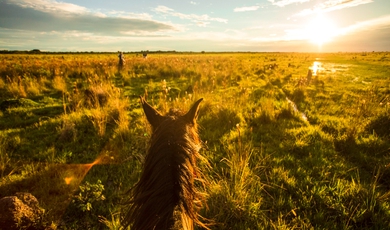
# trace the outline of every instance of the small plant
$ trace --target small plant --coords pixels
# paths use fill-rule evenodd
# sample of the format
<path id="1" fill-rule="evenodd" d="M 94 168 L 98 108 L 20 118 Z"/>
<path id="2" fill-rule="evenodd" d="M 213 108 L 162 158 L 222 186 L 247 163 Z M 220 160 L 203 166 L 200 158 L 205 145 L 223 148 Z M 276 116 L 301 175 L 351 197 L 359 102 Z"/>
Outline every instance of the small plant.
<path id="1" fill-rule="evenodd" d="M 64 78 L 59 76 L 55 76 L 53 80 L 53 83 L 52 84 L 54 89 L 60 92 L 65 93 L 68 91 L 67 88 L 68 87 L 66 82 Z"/>
<path id="2" fill-rule="evenodd" d="M 102 216 L 100 216 L 99 222 L 103 223 L 108 229 L 113 230 L 123 230 L 123 228 L 121 224 L 120 217 L 120 213 L 111 213 L 111 220 L 106 218 Z"/>
<path id="3" fill-rule="evenodd" d="M 98 108 L 90 111 L 90 113 L 89 117 L 95 128 L 99 136 L 99 137 L 103 137 L 105 135 L 106 131 L 106 127 L 108 118 L 108 114 L 107 113 L 104 109 Z"/>
<path id="4" fill-rule="evenodd" d="M 83 212 L 89 212 L 91 211 L 93 207 L 92 205 L 97 203 L 98 202 L 105 200 L 105 196 L 103 195 L 104 187 L 104 186 L 99 179 L 95 184 L 91 184 L 87 181 L 84 185 L 79 186 L 80 192 L 76 195 L 74 196 L 73 203 Z"/>

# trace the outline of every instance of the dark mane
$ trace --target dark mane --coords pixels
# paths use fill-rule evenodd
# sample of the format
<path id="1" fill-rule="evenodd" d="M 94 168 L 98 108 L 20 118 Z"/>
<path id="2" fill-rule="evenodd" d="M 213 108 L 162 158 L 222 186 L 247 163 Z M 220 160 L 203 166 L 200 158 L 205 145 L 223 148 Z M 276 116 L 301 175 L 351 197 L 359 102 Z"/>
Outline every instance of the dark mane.
<path id="1" fill-rule="evenodd" d="M 129 207 L 123 219 L 123 225 L 126 226 L 132 225 L 132 229 L 138 230 L 159 229 L 170 229 L 174 226 L 177 219 L 175 213 L 179 212 L 181 216 L 182 229 L 193 229 L 193 223 L 205 227 L 203 223 L 199 220 L 198 211 L 200 207 L 201 196 L 197 191 L 194 185 L 194 179 L 199 176 L 199 172 L 195 162 L 199 156 L 198 152 L 201 146 L 198 134 L 196 120 L 200 100 L 195 104 L 196 108 L 190 110 L 187 114 L 183 114 L 178 111 L 172 111 L 166 116 L 162 116 L 156 111 L 148 111 L 151 107 L 142 99 L 145 113 L 152 126 L 152 134 L 150 142 L 150 146 L 146 156 L 139 182 L 130 190 L 132 197 L 129 203 Z"/>

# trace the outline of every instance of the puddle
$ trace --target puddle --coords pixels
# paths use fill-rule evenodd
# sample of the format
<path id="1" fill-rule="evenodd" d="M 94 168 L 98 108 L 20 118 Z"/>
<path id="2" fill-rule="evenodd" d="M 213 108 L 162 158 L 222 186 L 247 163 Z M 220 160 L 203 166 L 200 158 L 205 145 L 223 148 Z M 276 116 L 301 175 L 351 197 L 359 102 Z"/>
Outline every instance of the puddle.
<path id="1" fill-rule="evenodd" d="M 312 70 L 313 77 L 314 75 L 315 77 L 320 70 L 325 70 L 322 67 L 322 63 L 318 61 L 314 61 L 313 65 L 310 67 L 308 68 L 311 70 Z"/>
<path id="2" fill-rule="evenodd" d="M 332 72 L 330 73 L 343 72 L 350 70 L 348 69 L 353 65 L 349 64 L 344 64 L 328 63 L 324 63 L 326 64 L 316 60 L 321 60 L 318 58 L 317 57 L 315 62 L 314 60 L 312 67 L 311 65 L 309 68 L 312 72 L 313 76 L 315 76 L 321 72 Z"/>

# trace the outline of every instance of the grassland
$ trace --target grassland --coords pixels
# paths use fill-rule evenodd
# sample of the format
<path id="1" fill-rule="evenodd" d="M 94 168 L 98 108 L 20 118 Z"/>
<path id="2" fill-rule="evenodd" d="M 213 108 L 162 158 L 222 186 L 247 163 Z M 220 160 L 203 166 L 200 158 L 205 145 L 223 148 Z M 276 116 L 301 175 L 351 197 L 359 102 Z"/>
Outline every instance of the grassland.
<path id="1" fill-rule="evenodd" d="M 214 222 L 212 229 L 387 229 L 390 225 L 390 53 L 341 53 L 333 54 L 311 53 L 235 53 L 209 54 L 205 53 L 165 54 L 151 54 L 146 60 L 135 54 L 125 54 L 126 65 L 118 70 L 117 54 L 2 54 L 0 58 L 0 198 L 20 192 L 29 192 L 36 196 L 45 212 L 42 228 L 61 229 L 119 229 L 122 194 L 137 181 L 150 134 L 147 123 L 139 104 L 139 95 L 145 95 L 150 103 L 164 113 L 172 106 L 186 111 L 197 98 L 204 97 L 199 116 L 200 136 L 204 143 L 201 153 L 205 158 L 200 167 L 208 181 L 202 192 L 207 193 L 202 215 Z M 315 62 L 319 71 L 308 80 L 307 74 Z"/>

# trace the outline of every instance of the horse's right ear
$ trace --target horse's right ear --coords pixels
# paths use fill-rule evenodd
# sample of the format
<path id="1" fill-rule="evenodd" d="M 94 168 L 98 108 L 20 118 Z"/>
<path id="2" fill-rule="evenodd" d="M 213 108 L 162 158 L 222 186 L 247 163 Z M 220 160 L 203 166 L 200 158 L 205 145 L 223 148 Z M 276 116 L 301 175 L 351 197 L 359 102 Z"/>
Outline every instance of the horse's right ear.
<path id="1" fill-rule="evenodd" d="M 194 104 L 191 108 L 187 113 L 187 114 L 184 115 L 184 117 L 187 121 L 188 122 L 192 124 L 195 124 L 196 122 L 197 117 L 198 117 L 199 110 L 199 106 L 200 102 L 204 99 L 202 98 L 200 99 L 194 103 Z"/>
<path id="2" fill-rule="evenodd" d="M 152 125 L 153 129 L 157 128 L 162 120 L 163 118 L 163 116 L 156 110 L 150 105 L 148 104 L 142 96 L 140 96 L 140 101 L 145 114 L 149 123 Z"/>

